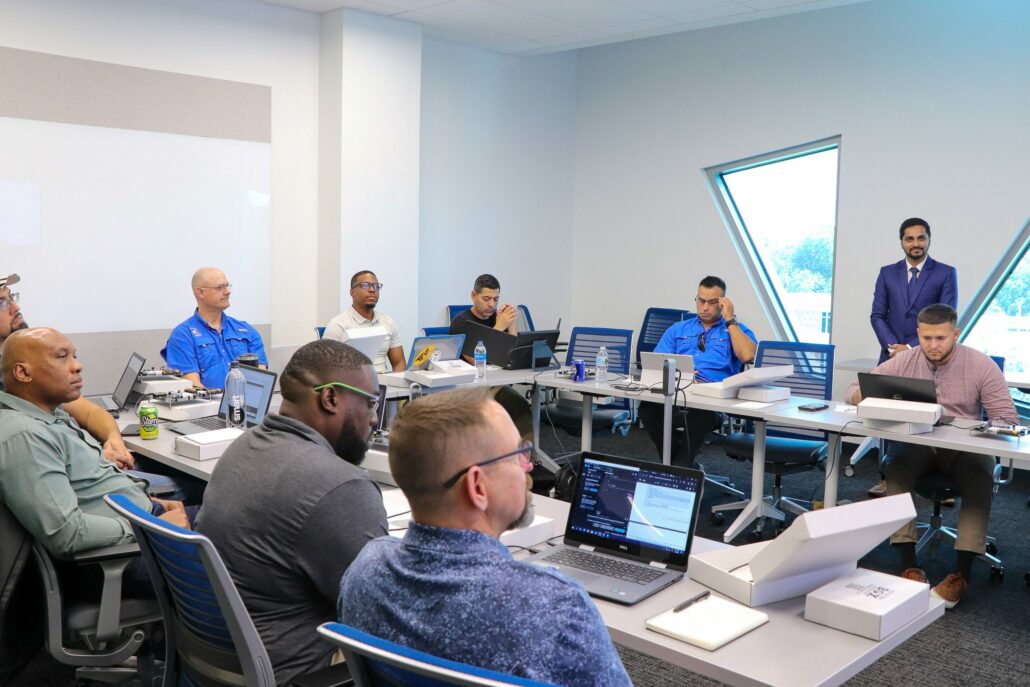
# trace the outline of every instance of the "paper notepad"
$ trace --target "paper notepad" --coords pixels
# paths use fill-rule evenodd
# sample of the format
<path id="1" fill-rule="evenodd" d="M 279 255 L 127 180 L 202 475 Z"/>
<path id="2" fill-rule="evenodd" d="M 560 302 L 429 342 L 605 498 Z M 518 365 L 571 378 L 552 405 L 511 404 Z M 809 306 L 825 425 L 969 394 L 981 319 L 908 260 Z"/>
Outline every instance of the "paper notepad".
<path id="1" fill-rule="evenodd" d="M 710 651 L 714 651 L 729 642 L 768 622 L 768 616 L 764 613 L 734 602 L 717 597 L 713 595 L 688 607 L 679 613 L 675 613 L 671 610 L 646 620 L 645 625 L 648 629 L 691 644 Z"/>

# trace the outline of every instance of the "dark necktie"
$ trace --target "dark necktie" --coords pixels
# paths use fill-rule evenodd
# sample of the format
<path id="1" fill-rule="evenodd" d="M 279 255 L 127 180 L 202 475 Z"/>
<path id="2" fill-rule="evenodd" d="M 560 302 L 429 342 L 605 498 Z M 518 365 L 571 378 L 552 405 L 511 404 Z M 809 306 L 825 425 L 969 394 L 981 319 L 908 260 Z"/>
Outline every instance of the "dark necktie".
<path id="1" fill-rule="evenodd" d="M 908 282 L 908 291 L 910 298 L 913 296 L 916 290 L 919 276 L 919 269 L 916 267 L 911 267 L 910 269 L 911 277 Z"/>

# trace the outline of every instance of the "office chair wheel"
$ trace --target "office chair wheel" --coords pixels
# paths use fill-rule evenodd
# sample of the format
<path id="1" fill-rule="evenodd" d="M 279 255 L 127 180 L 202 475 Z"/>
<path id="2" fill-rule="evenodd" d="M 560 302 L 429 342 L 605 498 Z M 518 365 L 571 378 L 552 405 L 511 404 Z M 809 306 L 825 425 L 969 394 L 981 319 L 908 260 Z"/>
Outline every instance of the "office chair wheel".
<path id="1" fill-rule="evenodd" d="M 710 514 L 710 524 L 713 526 L 722 526 L 725 522 L 725 516 L 720 512 L 714 512 Z M 1030 575 L 1030 573 L 1027 574 Z"/>
<path id="2" fill-rule="evenodd" d="M 1004 566 L 991 566 L 990 571 L 990 580 L 996 580 L 999 582 L 1003 581 L 1004 577 Z"/>
<path id="3" fill-rule="evenodd" d="M 985 548 L 987 554 L 994 555 L 998 555 L 998 548 L 995 542 L 988 542 Z"/>
<path id="4" fill-rule="evenodd" d="M 849 464 L 844 467 L 844 475 L 847 477 L 853 477 L 855 473 L 855 468 Z"/>

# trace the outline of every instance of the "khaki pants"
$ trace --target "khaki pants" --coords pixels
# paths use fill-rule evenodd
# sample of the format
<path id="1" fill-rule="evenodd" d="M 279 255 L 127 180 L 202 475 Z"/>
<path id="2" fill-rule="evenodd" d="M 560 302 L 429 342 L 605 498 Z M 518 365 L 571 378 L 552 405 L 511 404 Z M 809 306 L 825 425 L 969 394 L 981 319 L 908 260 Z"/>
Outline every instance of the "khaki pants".
<path id="1" fill-rule="evenodd" d="M 953 478 L 962 490 L 955 549 L 981 554 L 985 551 L 987 528 L 994 488 L 995 458 L 984 455 L 888 441 L 887 450 L 888 461 L 884 469 L 888 496 L 911 492 L 918 478 L 933 468 Z M 917 527 L 914 519 L 894 533 L 891 538 L 891 543 L 917 543 Z"/>

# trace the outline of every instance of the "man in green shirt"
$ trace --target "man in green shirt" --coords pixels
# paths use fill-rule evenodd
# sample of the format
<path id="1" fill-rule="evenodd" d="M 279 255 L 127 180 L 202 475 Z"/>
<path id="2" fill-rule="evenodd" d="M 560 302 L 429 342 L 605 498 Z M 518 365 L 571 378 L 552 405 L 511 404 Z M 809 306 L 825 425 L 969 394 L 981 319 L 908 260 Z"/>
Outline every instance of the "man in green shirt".
<path id="1" fill-rule="evenodd" d="M 77 359 L 74 345 L 61 333 L 44 327 L 14 331 L 3 344 L 2 371 L 5 391 L 0 393 L 0 497 L 24 527 L 56 557 L 66 557 L 81 551 L 132 541 L 131 526 L 103 503 L 103 496 L 113 492 L 127 495 L 140 506 L 183 528 L 190 525 L 182 503 L 149 498 L 144 481 L 131 478 L 103 458 L 103 447 L 60 407 L 80 397 L 82 366 Z"/>

